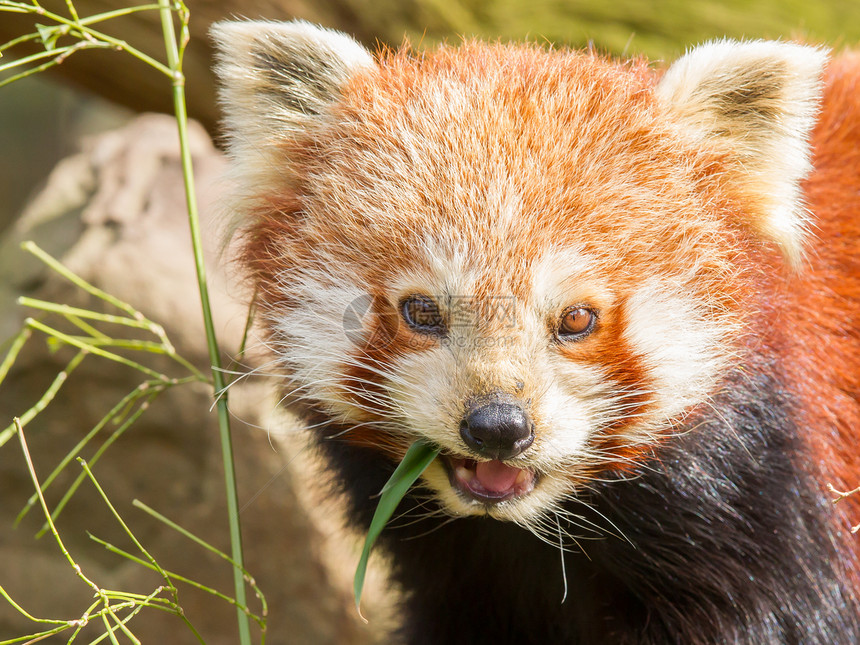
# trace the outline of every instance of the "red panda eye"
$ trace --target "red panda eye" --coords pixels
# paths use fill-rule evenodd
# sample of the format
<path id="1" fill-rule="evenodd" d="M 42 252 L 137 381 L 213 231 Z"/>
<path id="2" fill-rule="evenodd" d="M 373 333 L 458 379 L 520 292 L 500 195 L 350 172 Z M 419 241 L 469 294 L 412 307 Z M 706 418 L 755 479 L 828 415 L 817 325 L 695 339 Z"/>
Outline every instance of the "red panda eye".
<path id="1" fill-rule="evenodd" d="M 584 307 L 571 307 L 564 312 L 560 321 L 557 334 L 559 339 L 564 341 L 573 340 L 578 340 L 585 337 L 593 330 L 597 317 L 594 311 Z"/>
<path id="2" fill-rule="evenodd" d="M 413 295 L 405 298 L 401 304 L 401 315 L 408 326 L 414 330 L 424 334 L 441 335 L 446 331 L 445 321 L 435 301 L 428 296 L 420 295 Z"/>

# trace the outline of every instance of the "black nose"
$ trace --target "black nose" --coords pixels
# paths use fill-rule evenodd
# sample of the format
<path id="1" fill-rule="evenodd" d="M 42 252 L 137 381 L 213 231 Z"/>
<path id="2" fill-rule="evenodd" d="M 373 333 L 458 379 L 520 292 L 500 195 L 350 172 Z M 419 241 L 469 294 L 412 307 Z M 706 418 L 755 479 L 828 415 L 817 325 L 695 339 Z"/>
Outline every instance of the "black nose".
<path id="1" fill-rule="evenodd" d="M 485 396 L 473 401 L 460 425 L 460 434 L 467 446 L 482 457 L 503 460 L 517 456 L 529 447 L 534 440 L 533 425 L 527 414 L 515 398 L 506 394 L 498 393 Z"/>

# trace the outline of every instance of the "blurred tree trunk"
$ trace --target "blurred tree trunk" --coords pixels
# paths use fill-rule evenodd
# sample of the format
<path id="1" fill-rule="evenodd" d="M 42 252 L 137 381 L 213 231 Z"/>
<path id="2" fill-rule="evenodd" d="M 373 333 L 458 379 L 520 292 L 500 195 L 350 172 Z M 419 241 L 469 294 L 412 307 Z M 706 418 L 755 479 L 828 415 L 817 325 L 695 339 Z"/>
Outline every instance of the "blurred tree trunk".
<path id="1" fill-rule="evenodd" d="M 189 112 L 191 117 L 199 121 L 211 132 L 217 132 L 218 112 L 215 96 L 216 82 L 211 70 L 212 48 L 208 35 L 209 25 L 218 20 L 234 17 L 286 20 L 300 18 L 345 31 L 371 47 L 381 43 L 398 45 L 413 26 L 420 24 L 431 35 L 442 36 L 453 30 L 458 14 L 434 8 L 434 2 L 390 0 L 365 1 L 357 0 L 189 0 L 191 42 L 186 52 L 184 64 Z M 54 69 L 52 73 L 105 98 L 138 111 L 172 112 L 170 87 L 158 72 L 117 52 L 91 50 L 75 54 Z M 99 26 L 109 35 L 125 40 L 142 51 L 163 60 L 164 44 L 158 11 L 145 11 L 103 23 Z M 4 13 L 0 15 L 0 44 L 35 30 L 33 16 Z M 78 13 L 83 17 L 135 4 L 134 0 L 74 0 Z M 40 4 L 62 15 L 68 15 L 64 1 L 50 0 Z M 31 53 L 23 45 L 14 49 L 20 53 Z"/>

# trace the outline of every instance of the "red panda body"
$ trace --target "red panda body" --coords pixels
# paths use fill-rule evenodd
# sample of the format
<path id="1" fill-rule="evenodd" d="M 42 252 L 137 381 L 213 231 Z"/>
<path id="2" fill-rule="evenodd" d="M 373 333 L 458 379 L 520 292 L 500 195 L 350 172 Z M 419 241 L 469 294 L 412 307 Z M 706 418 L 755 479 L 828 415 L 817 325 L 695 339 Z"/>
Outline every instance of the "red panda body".
<path id="1" fill-rule="evenodd" d="M 249 23 L 216 26 L 230 147 L 234 160 L 244 264 L 256 290 L 267 344 L 288 380 L 284 401 L 307 418 L 359 529 L 369 525 L 379 491 L 410 444 L 421 438 L 442 451 L 398 510 L 406 519 L 385 530 L 381 539 L 404 593 L 401 638 L 406 643 L 860 643 L 857 549 L 846 529 L 860 507 L 850 499 L 833 508 L 824 485 L 853 489 L 860 467 L 854 442 L 860 423 L 860 262 L 858 204 L 860 196 L 860 59 L 848 55 L 829 64 L 819 49 L 776 43 L 712 43 L 692 51 L 660 75 L 641 61 L 621 64 L 586 53 L 471 43 L 419 56 L 401 52 L 375 59 L 348 37 L 305 24 Z"/>

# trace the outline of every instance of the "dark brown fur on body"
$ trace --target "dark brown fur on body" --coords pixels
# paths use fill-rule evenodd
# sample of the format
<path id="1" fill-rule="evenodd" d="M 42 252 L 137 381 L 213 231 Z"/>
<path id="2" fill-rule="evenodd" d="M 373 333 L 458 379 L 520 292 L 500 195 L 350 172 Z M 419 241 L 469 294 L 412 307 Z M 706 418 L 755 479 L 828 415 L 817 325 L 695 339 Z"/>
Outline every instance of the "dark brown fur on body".
<path id="1" fill-rule="evenodd" d="M 374 59 L 351 39 L 305 24 L 249 23 L 217 26 L 224 101 L 238 188 L 235 206 L 248 274 L 259 295 L 265 338 L 287 380 L 285 402 L 308 419 L 356 526 L 366 530 L 381 488 L 410 443 L 421 438 L 443 450 L 401 506 L 404 518 L 381 534 L 404 594 L 402 638 L 406 643 L 860 643 L 857 548 L 846 527 L 860 518 L 857 499 L 832 507 L 824 483 L 853 489 L 860 467 L 855 444 L 860 421 L 860 279 L 856 196 L 860 190 L 860 59 L 855 55 L 833 60 L 819 83 L 826 56 L 818 49 L 781 43 L 713 43 L 697 48 L 659 75 L 642 63 L 616 63 L 591 54 L 472 43 L 415 57 L 406 50 Z M 486 452 L 467 425 L 475 401 L 508 400 L 533 433 L 521 451 Z M 406 305 L 416 297 L 438 309 L 440 324 L 416 325 Z M 582 334 L 566 333 L 564 318 L 573 309 L 591 321 Z M 500 298 L 510 305 L 510 317 L 493 314 Z M 455 321 L 464 298 L 471 317 Z"/>

